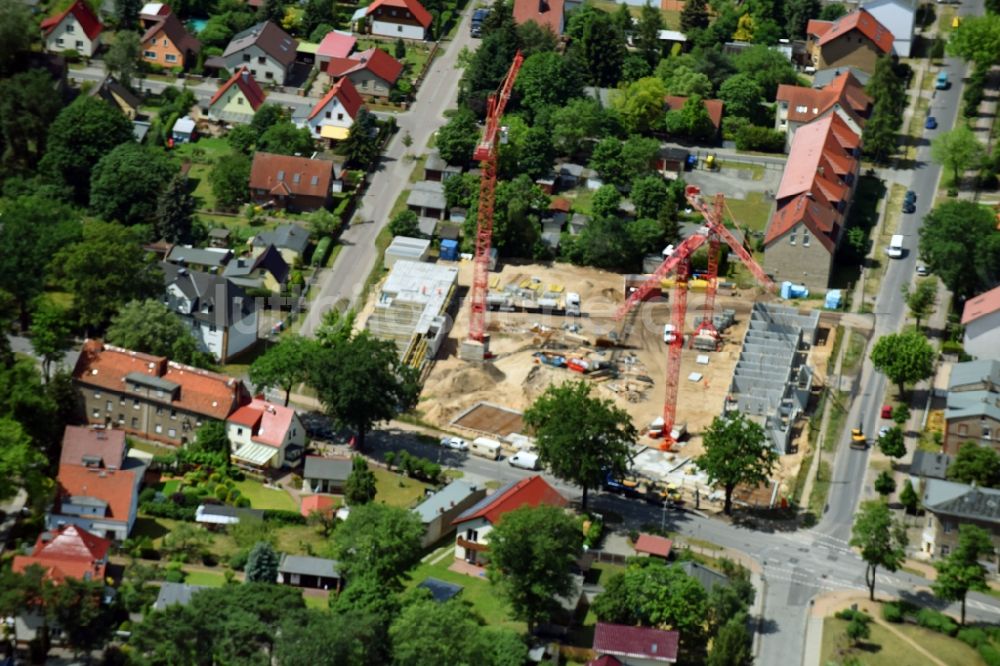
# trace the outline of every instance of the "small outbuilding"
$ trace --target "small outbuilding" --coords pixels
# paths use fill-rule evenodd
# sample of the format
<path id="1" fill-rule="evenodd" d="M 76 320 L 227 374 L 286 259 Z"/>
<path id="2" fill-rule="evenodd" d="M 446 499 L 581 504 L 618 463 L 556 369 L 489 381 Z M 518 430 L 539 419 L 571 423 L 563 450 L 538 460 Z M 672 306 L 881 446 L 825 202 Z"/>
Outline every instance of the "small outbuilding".
<path id="1" fill-rule="evenodd" d="M 303 473 L 303 484 L 314 493 L 327 493 L 342 494 L 348 477 L 352 469 L 352 461 L 348 458 L 327 458 L 316 456 L 306 456 Z"/>
<path id="2" fill-rule="evenodd" d="M 330 559 L 307 556 L 301 556 L 282 554 L 278 570 L 278 584 L 314 589 L 333 590 L 339 589 L 341 578 L 337 568 L 337 562 Z"/>
<path id="3" fill-rule="evenodd" d="M 196 122 L 189 116 L 185 116 L 178 119 L 175 123 L 171 131 L 171 138 L 174 144 L 186 143 L 194 141 L 196 137 Z"/>
<path id="4" fill-rule="evenodd" d="M 633 546 L 638 556 L 657 557 L 665 560 L 669 558 L 672 546 L 672 541 L 667 538 L 646 533 L 641 533 Z"/>
<path id="5" fill-rule="evenodd" d="M 263 520 L 264 511 L 247 508 L 210 504 L 205 504 L 197 506 L 195 518 L 196 522 L 212 527 L 217 526 L 225 526 L 239 523 L 243 520 Z"/>
<path id="6" fill-rule="evenodd" d="M 391 269 L 397 261 L 403 261 L 426 262 L 430 255 L 431 243 L 429 239 L 416 238 L 404 236 L 396 236 L 384 253 L 384 265 L 385 269 Z"/>

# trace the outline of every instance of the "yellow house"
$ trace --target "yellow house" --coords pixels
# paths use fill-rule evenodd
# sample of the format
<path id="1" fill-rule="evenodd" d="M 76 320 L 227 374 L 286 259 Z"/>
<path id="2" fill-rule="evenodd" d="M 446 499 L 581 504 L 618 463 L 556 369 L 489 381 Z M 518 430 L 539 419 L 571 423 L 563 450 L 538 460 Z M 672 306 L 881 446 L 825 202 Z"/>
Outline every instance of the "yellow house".
<path id="1" fill-rule="evenodd" d="M 219 89 L 210 100 L 208 108 L 208 115 L 213 121 L 236 124 L 247 124 L 251 121 L 257 109 L 264 103 L 266 95 L 247 68 L 242 66 Z"/>

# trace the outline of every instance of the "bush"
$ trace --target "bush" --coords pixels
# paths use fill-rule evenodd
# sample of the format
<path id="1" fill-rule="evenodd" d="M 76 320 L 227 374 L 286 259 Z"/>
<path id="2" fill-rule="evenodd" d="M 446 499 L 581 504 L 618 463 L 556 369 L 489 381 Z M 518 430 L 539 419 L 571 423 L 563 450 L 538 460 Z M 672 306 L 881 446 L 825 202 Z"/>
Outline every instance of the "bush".
<path id="1" fill-rule="evenodd" d="M 241 571 L 245 568 L 249 553 L 249 549 L 244 549 L 239 551 L 230 557 L 229 562 L 229 567 L 236 571 Z"/>
<path id="2" fill-rule="evenodd" d="M 241 508 L 247 508 L 251 506 L 250 500 L 246 497 L 240 496 L 236 501 L 235 506 Z"/>
<path id="3" fill-rule="evenodd" d="M 866 623 L 870 622 L 872 618 L 864 612 L 854 610 L 849 608 L 840 611 L 835 614 L 836 618 L 847 621 L 853 621 L 855 620 L 859 622 Z"/>
<path id="4" fill-rule="evenodd" d="M 905 617 L 903 611 L 897 603 L 891 602 L 883 605 L 882 610 L 883 619 L 891 623 L 900 623 L 904 621 Z"/>
<path id="5" fill-rule="evenodd" d="M 322 267 L 326 262 L 331 250 L 333 241 L 331 237 L 323 237 L 317 244 L 312 257 L 312 265 L 316 267 Z"/>
<path id="6" fill-rule="evenodd" d="M 223 484 L 219 484 L 216 488 L 215 493 L 216 498 L 221 501 L 225 501 L 229 493 L 229 489 Z"/>
<path id="7" fill-rule="evenodd" d="M 148 502 L 139 506 L 142 512 L 149 516 L 167 518 L 175 520 L 194 521 L 196 509 L 194 506 L 187 506 L 173 502 Z"/>
<path id="8" fill-rule="evenodd" d="M 749 125 L 740 129 L 736 136 L 736 146 L 738 150 L 751 150 L 767 152 L 783 152 L 785 145 L 785 133 L 774 130 L 770 128 Z"/>
<path id="9" fill-rule="evenodd" d="M 170 562 L 165 566 L 164 580 L 168 582 L 179 583 L 183 583 L 186 576 L 185 572 L 182 570 L 182 566 L 180 562 Z"/>
<path id="10" fill-rule="evenodd" d="M 1000 652 L 990 644 L 986 643 L 979 646 L 978 651 L 984 662 L 986 662 L 987 666 L 1000 666 Z"/>
<path id="11" fill-rule="evenodd" d="M 917 624 L 928 629 L 951 636 L 953 636 L 957 633 L 958 625 L 949 617 L 941 612 L 926 608 L 920 610 L 916 616 Z"/>
<path id="12" fill-rule="evenodd" d="M 981 645 L 989 643 L 989 638 L 983 629 L 975 627 L 965 627 L 958 631 L 957 638 L 974 648 L 980 648 Z"/>
<path id="13" fill-rule="evenodd" d="M 139 504 L 151 502 L 155 499 L 157 492 L 154 488 L 147 487 L 140 492 L 138 500 Z"/>
<path id="14" fill-rule="evenodd" d="M 306 517 L 295 511 L 275 510 L 264 510 L 264 521 L 269 522 L 276 523 L 280 525 L 302 525 L 306 524 Z"/>

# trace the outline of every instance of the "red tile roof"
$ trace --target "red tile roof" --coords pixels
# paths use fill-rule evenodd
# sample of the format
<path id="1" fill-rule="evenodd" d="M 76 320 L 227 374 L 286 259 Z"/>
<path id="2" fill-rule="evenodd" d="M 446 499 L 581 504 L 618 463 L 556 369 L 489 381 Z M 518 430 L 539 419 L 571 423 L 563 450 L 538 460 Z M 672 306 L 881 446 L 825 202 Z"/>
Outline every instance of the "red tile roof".
<path id="1" fill-rule="evenodd" d="M 667 663 L 675 663 L 677 659 L 679 640 L 679 632 L 598 622 L 595 629 L 593 644 L 593 650 L 600 655 L 609 655 L 635 658 Z"/>
<path id="2" fill-rule="evenodd" d="M 351 81 L 346 78 L 342 78 L 337 81 L 317 104 L 313 108 L 308 117 L 310 120 L 323 111 L 328 104 L 336 97 L 345 110 L 352 119 L 356 118 L 357 114 L 363 103 L 362 99 Z"/>
<path id="3" fill-rule="evenodd" d="M 40 25 L 44 34 L 48 35 L 71 13 L 75 18 L 88 38 L 92 40 L 101 33 L 103 26 L 97 16 L 83 0 L 77 0 L 72 5 L 62 12 L 43 20 Z"/>
<path id="4" fill-rule="evenodd" d="M 865 9 L 861 8 L 832 22 L 810 20 L 807 25 L 807 33 L 818 37 L 818 45 L 823 46 L 855 30 L 860 32 L 875 44 L 878 49 L 884 53 L 891 52 L 893 44 L 893 34 Z"/>
<path id="5" fill-rule="evenodd" d="M 556 197 L 551 200 L 549 207 L 549 210 L 569 213 L 572 206 L 570 201 L 563 197 Z"/>
<path id="6" fill-rule="evenodd" d="M 1000 286 L 993 289 L 968 300 L 964 307 L 961 322 L 964 325 L 995 312 L 1000 311 Z"/>
<path id="7" fill-rule="evenodd" d="M 604 655 L 588 662 L 587 666 L 622 666 L 622 662 L 613 656 L 609 655 Z"/>
<path id="8" fill-rule="evenodd" d="M 61 465 L 56 479 L 58 491 L 58 501 L 61 502 L 72 497 L 92 497 L 107 503 L 107 512 L 102 514 L 92 514 L 104 518 L 117 521 L 128 521 L 133 492 L 135 488 L 135 472 L 128 470 L 107 470 L 70 465 Z"/>
<path id="9" fill-rule="evenodd" d="M 564 11 L 564 0 L 515 0 L 513 10 L 514 21 L 518 25 L 533 21 L 543 28 L 547 26 L 555 35 L 560 35 L 563 27 Z"/>
<path id="10" fill-rule="evenodd" d="M 266 94 L 255 80 L 247 67 L 244 66 L 239 69 L 218 89 L 209 102 L 210 107 L 215 104 L 226 91 L 235 84 L 238 87 L 245 97 L 253 110 L 256 111 L 264 102 Z"/>
<path id="11" fill-rule="evenodd" d="M 368 70 L 391 85 L 397 81 L 403 69 L 403 64 L 381 49 L 373 47 L 365 51 L 356 53 L 349 57 L 341 58 L 331 58 L 327 68 L 327 73 L 332 77 L 336 78 L 346 76 L 356 71 Z"/>
<path id="12" fill-rule="evenodd" d="M 317 56 L 333 58 L 346 58 L 354 48 L 357 41 L 355 37 L 349 33 L 333 30 L 326 34 L 320 43 L 317 50 Z"/>
<path id="13" fill-rule="evenodd" d="M 253 428 L 252 441 L 271 446 L 278 447 L 282 445 L 291 426 L 295 415 L 294 410 L 285 406 L 273 404 L 256 396 L 250 404 L 245 405 L 233 413 L 227 421 Z"/>
<path id="14" fill-rule="evenodd" d="M 333 497 L 326 495 L 310 495 L 302 498 L 300 509 L 300 514 L 307 517 L 314 512 L 326 513 L 332 513 L 336 503 Z"/>
<path id="15" fill-rule="evenodd" d="M 56 582 L 69 578 L 84 580 L 103 580 L 105 576 L 107 554 L 112 542 L 97 536 L 75 525 L 67 525 L 39 536 L 31 555 L 18 555 L 13 559 L 12 570 L 16 573 L 21 573 L 30 566 L 35 565 L 43 568 L 47 578 Z"/>
<path id="16" fill-rule="evenodd" d="M 375 0 L 368 8 L 366 15 L 371 15 L 378 7 L 390 7 L 400 9 L 408 10 L 413 16 L 425 29 L 429 27 L 433 20 L 429 12 L 416 0 Z M 383 20 L 387 20 L 391 23 L 391 17 L 383 17 Z"/>
<path id="17" fill-rule="evenodd" d="M 643 553 L 660 557 L 665 558 L 669 556 L 672 545 L 672 541 L 664 537 L 644 533 L 640 533 L 638 538 L 634 545 L 634 550 L 638 553 Z"/>
<path id="18" fill-rule="evenodd" d="M 776 96 L 777 102 L 786 102 L 788 106 L 788 120 L 792 122 L 805 123 L 823 115 L 838 103 L 852 118 L 862 126 L 873 101 L 865 94 L 862 84 L 848 71 L 839 75 L 828 85 L 820 89 L 816 89 L 784 84 L 779 85 Z"/>
<path id="19" fill-rule="evenodd" d="M 280 155 L 261 152 L 256 152 L 253 159 L 249 183 L 250 189 L 261 189 L 269 192 L 302 196 L 325 197 L 330 193 L 333 163 L 328 161 L 295 156 Z"/>
<path id="20" fill-rule="evenodd" d="M 94 457 L 103 460 L 100 466 L 120 468 L 124 462 L 126 442 L 124 431 L 115 429 L 72 426 L 66 426 L 63 437 L 60 460 L 60 465 L 68 464 L 73 465 L 85 466 L 84 457 Z"/>
<path id="21" fill-rule="evenodd" d="M 93 387 L 109 389 L 120 393 L 128 390 L 126 375 L 136 373 L 160 378 L 179 385 L 174 397 L 166 396 L 161 400 L 172 407 L 222 421 L 236 408 L 250 399 L 242 382 L 231 377 L 168 361 L 165 357 L 154 356 L 107 345 L 98 340 L 86 340 L 73 373 L 74 381 Z"/>
<path id="22" fill-rule="evenodd" d="M 703 104 L 715 128 L 719 129 L 721 126 L 723 110 L 723 101 L 716 99 L 703 99 Z M 682 108 L 688 98 L 679 96 L 668 96 L 664 99 L 668 110 L 674 110 Z"/>
<path id="23" fill-rule="evenodd" d="M 494 494 L 479 502 L 454 520 L 452 524 L 458 524 L 475 519 L 482 518 L 495 525 L 504 514 L 525 506 L 531 507 L 546 504 L 564 508 L 568 503 L 566 499 L 540 476 L 536 475 L 518 481 L 500 489 Z"/>

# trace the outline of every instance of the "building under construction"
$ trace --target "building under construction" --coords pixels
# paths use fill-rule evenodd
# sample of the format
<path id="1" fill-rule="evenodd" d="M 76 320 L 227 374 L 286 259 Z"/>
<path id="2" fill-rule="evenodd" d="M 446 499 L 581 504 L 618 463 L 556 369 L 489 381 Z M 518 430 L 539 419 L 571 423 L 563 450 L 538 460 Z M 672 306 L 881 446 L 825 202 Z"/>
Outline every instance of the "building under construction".
<path id="1" fill-rule="evenodd" d="M 458 267 L 416 261 L 396 260 L 382 286 L 372 313 L 364 326 L 378 338 L 394 342 L 404 362 L 419 369 L 424 368 L 427 362 L 433 359 L 447 334 L 449 322 L 446 312 L 454 296 L 458 277 Z"/>
<path id="2" fill-rule="evenodd" d="M 808 350 L 814 342 L 820 313 L 801 314 L 793 307 L 755 303 L 726 401 L 726 411 L 740 411 L 763 426 L 776 453 L 789 453 L 794 423 L 807 407 L 812 383 L 812 371 L 806 364 Z"/>

